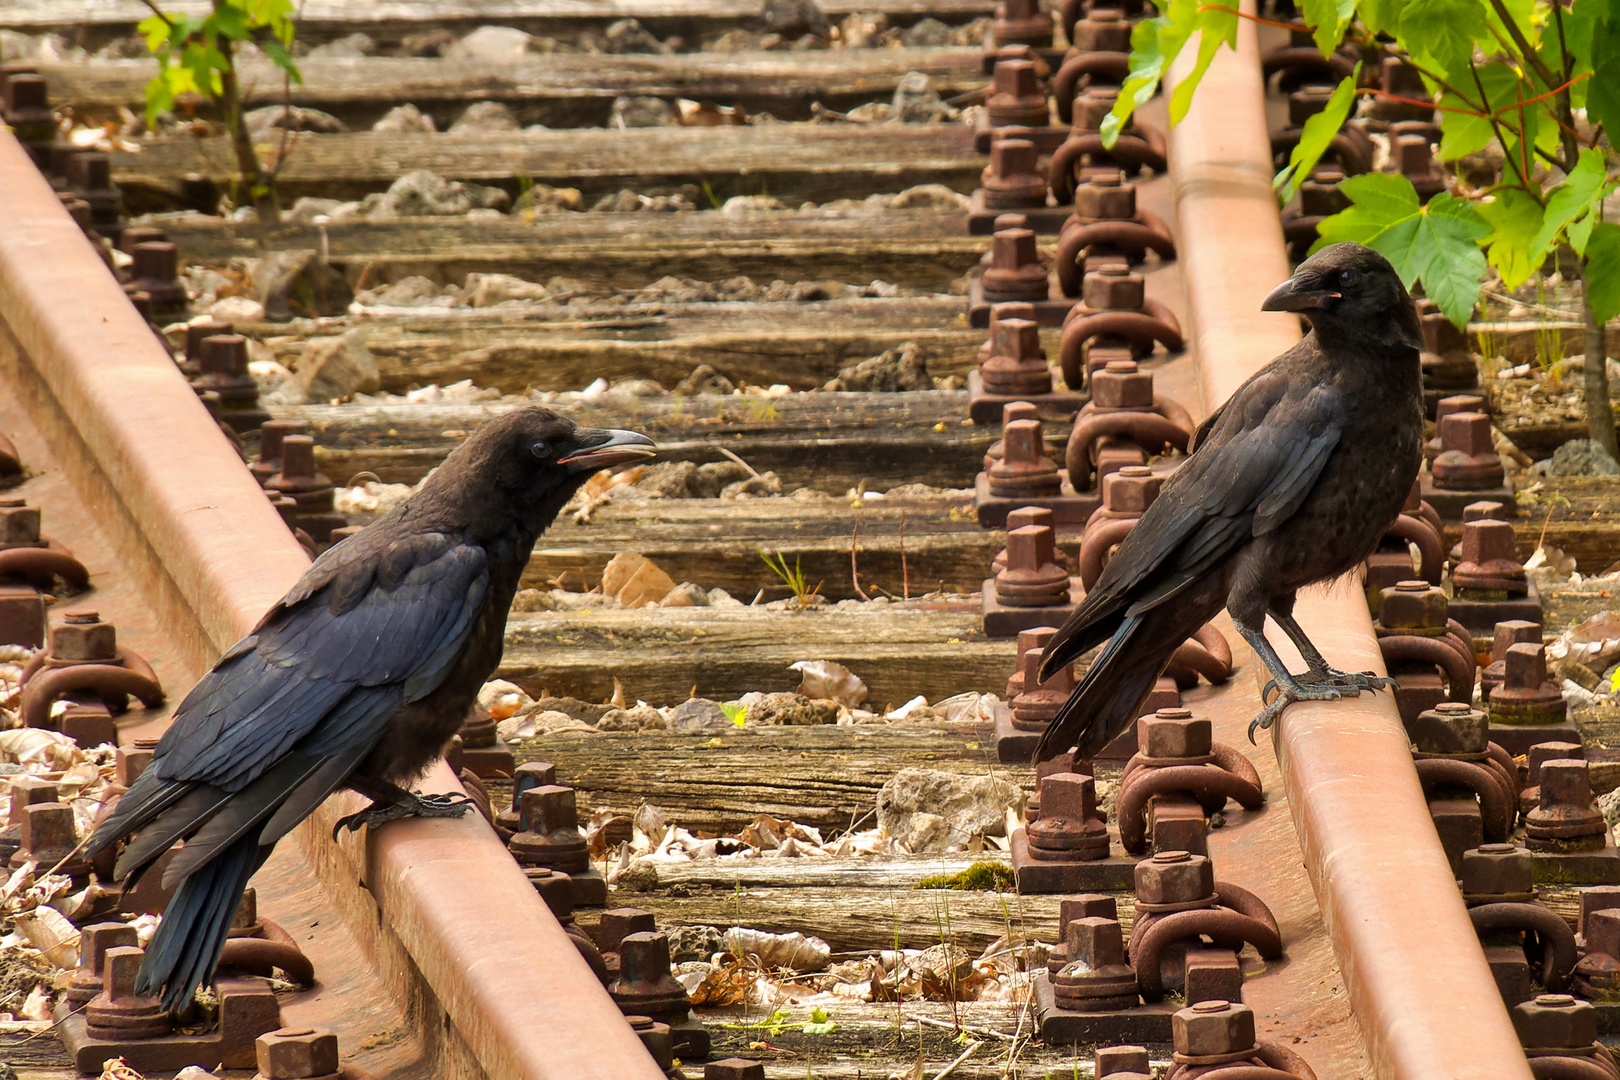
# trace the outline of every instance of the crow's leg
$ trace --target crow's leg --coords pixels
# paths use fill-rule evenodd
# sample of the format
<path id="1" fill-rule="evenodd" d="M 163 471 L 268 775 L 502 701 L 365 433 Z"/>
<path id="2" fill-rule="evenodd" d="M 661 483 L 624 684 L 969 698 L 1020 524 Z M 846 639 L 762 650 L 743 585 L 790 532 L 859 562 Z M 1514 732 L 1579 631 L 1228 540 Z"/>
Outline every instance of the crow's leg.
<path id="1" fill-rule="evenodd" d="M 353 775 L 346 781 L 346 785 L 374 801 L 368 808 L 340 819 L 333 828 L 334 839 L 345 829 L 356 832 L 362 825 L 374 827 L 390 821 L 413 817 L 462 817 L 474 804 L 466 796 L 447 794 L 417 794 L 392 783 L 374 778 Z"/>
<path id="2" fill-rule="evenodd" d="M 1331 666 L 1325 660 L 1293 616 L 1293 596 L 1273 599 L 1268 608 L 1270 614 L 1294 644 L 1307 664 L 1308 671 L 1297 680 L 1301 685 L 1321 687 L 1353 687 L 1358 690 L 1375 691 L 1386 687 L 1393 688 L 1397 685 L 1393 679 L 1379 676 L 1372 672 L 1345 672 Z M 1270 683 L 1263 691 L 1264 697 L 1277 683 Z"/>
<path id="3" fill-rule="evenodd" d="M 1290 673 L 1260 629 L 1251 628 L 1234 619 L 1240 633 L 1254 650 L 1273 677 L 1272 683 L 1279 691 L 1277 698 L 1265 706 L 1251 723 L 1248 737 L 1254 743 L 1256 730 L 1269 728 L 1288 706 L 1297 701 L 1320 700 L 1337 700 L 1345 696 L 1357 696 L 1360 689 L 1353 685 L 1333 686 L 1310 683 L 1302 684 Z"/>

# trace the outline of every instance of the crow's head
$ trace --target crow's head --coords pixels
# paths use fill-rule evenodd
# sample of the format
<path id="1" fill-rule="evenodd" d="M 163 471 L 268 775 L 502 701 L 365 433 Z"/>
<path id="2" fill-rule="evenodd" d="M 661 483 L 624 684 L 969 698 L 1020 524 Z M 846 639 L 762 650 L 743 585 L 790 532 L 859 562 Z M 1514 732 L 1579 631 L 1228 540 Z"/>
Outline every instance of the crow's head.
<path id="1" fill-rule="evenodd" d="M 1340 243 L 1325 247 L 1299 265 L 1292 277 L 1267 296 L 1261 310 L 1297 312 L 1309 320 L 1319 334 L 1351 338 L 1387 346 L 1423 347 L 1420 326 L 1413 301 L 1392 265 L 1378 252 L 1356 243 Z"/>
<path id="2" fill-rule="evenodd" d="M 450 455 L 431 480 L 434 487 L 454 485 L 451 489 L 485 504 L 483 508 L 526 517 L 546 507 L 553 515 L 593 472 L 653 456 L 657 449 L 650 438 L 629 430 L 586 428 L 546 408 L 531 407 L 504 414 L 481 427 Z"/>

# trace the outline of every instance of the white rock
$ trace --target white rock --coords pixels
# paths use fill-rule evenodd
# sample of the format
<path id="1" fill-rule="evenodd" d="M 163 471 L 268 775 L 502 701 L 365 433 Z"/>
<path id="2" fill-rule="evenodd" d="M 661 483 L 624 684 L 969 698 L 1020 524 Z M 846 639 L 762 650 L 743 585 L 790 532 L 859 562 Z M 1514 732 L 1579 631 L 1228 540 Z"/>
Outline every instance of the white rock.
<path id="1" fill-rule="evenodd" d="M 484 26 L 473 31 L 445 50 L 444 57 L 449 60 L 475 61 L 493 64 L 506 64 L 518 61 L 528 53 L 531 34 L 515 28 L 499 26 Z"/>

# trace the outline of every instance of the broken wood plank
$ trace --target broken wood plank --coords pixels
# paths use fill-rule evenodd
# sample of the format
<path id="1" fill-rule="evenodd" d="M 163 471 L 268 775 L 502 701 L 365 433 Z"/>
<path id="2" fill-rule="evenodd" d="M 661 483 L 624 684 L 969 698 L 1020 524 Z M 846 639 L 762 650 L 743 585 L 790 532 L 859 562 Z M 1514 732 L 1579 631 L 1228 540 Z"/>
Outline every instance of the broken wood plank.
<path id="1" fill-rule="evenodd" d="M 374 288 L 414 275 L 461 287 L 469 273 L 504 273 L 540 283 L 560 275 L 606 290 L 631 291 L 667 276 L 717 282 L 742 274 L 761 282 L 814 280 L 864 284 L 875 279 L 902 286 L 945 292 L 977 262 L 988 246 L 984 238 L 967 236 L 965 213 L 903 210 L 844 216 L 830 210 L 729 213 L 556 213 L 525 221 L 516 217 L 470 222 L 457 218 L 419 218 L 381 222 L 343 222 L 315 225 L 243 223 L 197 217 L 161 223 L 187 264 L 222 265 L 234 258 L 256 258 L 272 250 L 317 249 L 355 285 Z"/>
<path id="2" fill-rule="evenodd" d="M 891 99 L 900 79 L 912 70 L 928 75 L 941 96 L 951 97 L 986 85 L 979 48 L 932 48 L 628 55 L 566 54 L 534 55 L 512 64 L 409 57 L 305 58 L 298 62 L 304 80 L 284 91 L 283 73 L 267 60 L 251 59 L 242 65 L 242 85 L 247 108 L 281 104 L 290 95 L 292 105 L 316 108 L 336 116 L 351 128 L 368 128 L 398 103 L 409 102 L 434 118 L 440 131 L 447 131 L 470 103 L 490 100 L 506 103 L 522 126 L 541 124 L 555 128 L 599 127 L 607 123 L 614 98 L 621 95 L 685 98 L 744 109 L 751 114 L 768 112 L 779 120 L 808 120 L 812 101 L 843 112 L 861 103 Z M 71 105 L 80 115 L 115 115 L 120 106 L 138 112 L 144 108 L 146 85 L 157 69 L 154 60 L 53 61 L 39 64 L 55 105 Z"/>
<path id="3" fill-rule="evenodd" d="M 868 828 L 879 790 L 902 768 L 917 767 L 975 776 L 994 774 L 1030 788 L 1034 777 L 1029 767 L 1000 764 L 983 730 L 972 724 L 894 722 L 850 727 L 838 725 L 625 732 L 561 732 L 513 742 L 517 761 L 542 760 L 555 764 L 559 782 L 577 789 L 582 820 L 601 809 L 630 816 L 645 802 L 661 807 L 672 824 L 715 835 L 735 835 L 762 814 L 840 833 L 863 821 Z M 750 688 L 788 691 L 798 685 L 798 676 L 781 666 Z M 497 784 L 491 792 L 501 806 L 509 799 L 509 790 Z M 627 681 L 626 697 L 645 696 Z M 543 683 L 550 675 L 542 670 L 532 680 Z M 997 689 L 1004 689 L 1006 672 L 998 677 Z M 685 699 L 685 688 L 670 699 Z"/>
<path id="4" fill-rule="evenodd" d="M 810 486 L 837 496 L 863 483 L 877 493 L 898 485 L 918 483 L 959 489 L 971 486 L 994 431 L 966 423 L 966 391 L 917 391 L 913 392 L 789 394 L 771 398 L 711 394 L 633 398 L 619 396 L 558 406 L 579 424 L 603 427 L 629 427 L 649 435 L 659 444 L 659 460 L 722 461 L 721 445 L 760 471 L 775 471 L 789 487 Z M 275 419 L 305 422 L 317 438 L 317 466 L 340 484 L 365 471 L 389 483 L 417 483 L 472 431 L 517 405 L 351 405 L 274 406 L 270 410 Z M 1055 453 L 1061 449 L 1068 425 L 1051 424 L 1046 430 Z M 612 520 L 619 511 L 604 508 L 597 521 Z"/>
<path id="5" fill-rule="evenodd" d="M 645 868 L 649 873 L 635 875 L 636 891 L 647 892 L 674 887 L 826 888 L 915 889 L 925 879 L 958 874 L 983 861 L 1011 866 L 1011 855 L 991 848 L 971 855 L 958 852 L 924 855 L 836 858 L 813 856 L 788 858 L 706 859 L 685 861 L 651 860 L 636 863 L 638 870 Z"/>
<path id="6" fill-rule="evenodd" d="M 645 304 L 603 311 L 554 305 L 509 309 L 458 309 L 400 314 L 392 311 L 362 318 L 238 326 L 238 332 L 264 340 L 283 363 L 295 362 L 308 338 L 361 329 L 381 375 L 383 391 L 398 393 L 426 384 L 446 385 L 468 379 L 478 386 L 519 394 L 532 390 L 580 390 L 596 380 L 651 379 L 672 388 L 701 364 L 710 364 L 741 386 L 784 384 L 801 391 L 819 387 L 847 365 L 912 341 L 922 348 L 932 375 L 964 374 L 975 365 L 986 332 L 968 328 L 965 303 L 958 297 L 755 303 Z"/>
<path id="7" fill-rule="evenodd" d="M 833 660 L 852 668 L 870 687 L 872 703 L 898 705 L 921 693 L 933 702 L 966 691 L 1003 691 L 1015 657 L 1014 641 L 985 639 L 977 603 L 917 602 L 856 611 L 836 609 L 791 612 L 754 608 L 681 608 L 513 613 L 506 628 L 506 649 L 498 675 L 532 689 L 594 701 L 607 701 L 619 681 L 628 697 L 661 705 L 679 703 L 693 693 L 726 701 L 752 690 L 792 690 L 800 680 L 786 666 L 803 659 Z"/>
<path id="8" fill-rule="evenodd" d="M 300 134 L 292 139 L 277 180 L 277 191 L 285 201 L 307 196 L 353 200 L 384 189 L 404 173 L 424 168 L 454 180 L 498 184 L 515 196 L 523 182 L 580 188 L 587 200 L 628 188 L 646 194 L 707 185 L 717 199 L 766 193 L 783 199 L 822 201 L 900 191 L 919 184 L 939 182 L 965 194 L 977 187 L 984 160 L 972 148 L 972 131 L 966 124 L 886 125 L 881 138 L 861 125 L 771 124 L 750 127 L 602 129 L 509 133 L 382 133 Z M 113 154 L 113 173 L 132 213 L 188 205 L 180 187 L 187 174 L 199 174 L 226 186 L 237 173 L 229 138 L 173 137 L 142 144 L 140 152 Z"/>

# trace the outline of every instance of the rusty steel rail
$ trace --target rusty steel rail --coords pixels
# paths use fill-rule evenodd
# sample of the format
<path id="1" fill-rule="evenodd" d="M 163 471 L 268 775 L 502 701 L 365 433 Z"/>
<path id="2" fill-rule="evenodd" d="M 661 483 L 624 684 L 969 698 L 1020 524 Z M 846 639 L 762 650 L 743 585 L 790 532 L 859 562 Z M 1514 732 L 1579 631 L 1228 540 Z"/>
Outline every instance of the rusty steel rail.
<path id="1" fill-rule="evenodd" d="M 1375 1075 L 1402 1080 L 1529 1080 L 1529 1068 L 1430 819 L 1399 717 L 1388 693 L 1335 702 L 1294 704 L 1272 731 L 1299 841 Z M 1254 371 L 1299 340 L 1297 324 L 1289 317 L 1259 312 L 1263 296 L 1290 272 L 1271 184 L 1272 166 L 1255 27 L 1242 21 L 1237 54 L 1222 51 L 1208 72 L 1186 119 L 1172 133 L 1171 173 L 1177 199 L 1179 254 L 1186 271 L 1188 306 L 1206 403 L 1222 402 Z M 1302 594 L 1297 616 L 1324 653 L 1350 670 L 1384 670 L 1360 589 L 1341 586 Z M 1298 663 L 1297 653 L 1279 645 L 1281 655 Z M 1191 49 L 1172 75 L 1185 72 Z"/>
<path id="2" fill-rule="evenodd" d="M 165 640 L 169 672 L 184 676 L 175 699 L 299 577 L 308 561 L 196 397 L 12 134 L 0 133 L 0 371 L 38 429 L 47 432 L 67 482 L 116 544 L 117 567 L 95 567 L 104 577 L 135 582 L 142 612 Z M 450 1078 L 653 1080 L 663 1075 L 494 833 L 478 818 L 402 822 L 334 844 L 329 838 L 333 820 L 360 802 L 351 795 L 330 801 L 282 845 L 262 876 L 312 872 L 320 912 L 336 914 L 385 977 L 375 992 L 405 1006 L 427 1057 L 427 1075 Z M 456 783 L 442 762 L 426 786 L 451 791 Z M 334 1024 L 353 1049 L 376 1033 Z"/>

